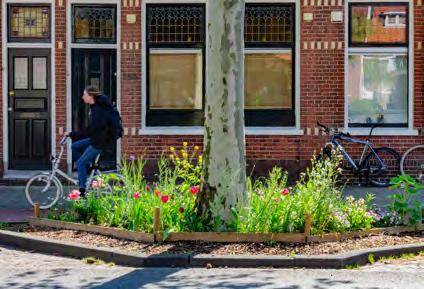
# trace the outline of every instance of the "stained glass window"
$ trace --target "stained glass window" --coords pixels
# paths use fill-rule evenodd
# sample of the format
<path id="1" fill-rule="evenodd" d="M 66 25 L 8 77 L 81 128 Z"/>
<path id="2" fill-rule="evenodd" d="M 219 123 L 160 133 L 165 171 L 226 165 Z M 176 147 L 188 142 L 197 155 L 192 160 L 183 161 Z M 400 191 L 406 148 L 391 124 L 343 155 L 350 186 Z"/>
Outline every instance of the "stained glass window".
<path id="1" fill-rule="evenodd" d="M 245 16 L 245 43 L 259 43 L 263 42 L 270 43 L 287 43 L 293 41 L 294 11 L 293 6 L 283 5 L 265 5 L 253 4 L 251 5 L 246 5 Z"/>
<path id="2" fill-rule="evenodd" d="M 73 42 L 96 43 L 116 43 L 116 6 L 87 6 L 73 5 Z"/>
<path id="3" fill-rule="evenodd" d="M 176 6 L 170 5 L 168 6 L 148 6 L 148 40 L 150 44 L 159 43 L 199 43 L 203 42 L 204 36 L 204 30 L 203 26 L 204 20 L 204 6 Z"/>
<path id="4" fill-rule="evenodd" d="M 31 40 L 40 41 L 49 41 L 50 37 L 50 6 L 34 6 L 10 5 L 9 8 L 9 41 L 33 41 Z"/>

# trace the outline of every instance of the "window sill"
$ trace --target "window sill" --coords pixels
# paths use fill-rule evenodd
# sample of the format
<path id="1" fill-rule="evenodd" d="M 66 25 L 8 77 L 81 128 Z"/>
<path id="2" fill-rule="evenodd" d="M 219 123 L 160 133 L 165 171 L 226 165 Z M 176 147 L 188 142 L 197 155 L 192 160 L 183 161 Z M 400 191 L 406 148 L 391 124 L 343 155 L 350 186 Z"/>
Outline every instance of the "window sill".
<path id="1" fill-rule="evenodd" d="M 140 129 L 138 133 L 140 135 L 203 135 L 203 127 L 149 127 Z M 304 135 L 304 130 L 293 127 L 249 127 L 245 129 L 245 135 Z"/>
<path id="2" fill-rule="evenodd" d="M 146 127 L 148 128 L 143 128 L 139 130 L 138 134 L 141 135 L 203 135 L 203 127 Z"/>
<path id="3" fill-rule="evenodd" d="M 405 128 L 377 128 L 379 127 L 375 128 L 372 135 L 375 136 L 417 136 L 419 135 L 419 131 L 415 129 Z M 352 135 L 361 136 L 368 136 L 370 131 L 370 128 L 348 128 L 346 131 Z"/>
<path id="4" fill-rule="evenodd" d="M 304 135 L 304 130 L 294 127 L 248 127 L 246 128 L 245 129 L 245 134 L 248 135 Z"/>

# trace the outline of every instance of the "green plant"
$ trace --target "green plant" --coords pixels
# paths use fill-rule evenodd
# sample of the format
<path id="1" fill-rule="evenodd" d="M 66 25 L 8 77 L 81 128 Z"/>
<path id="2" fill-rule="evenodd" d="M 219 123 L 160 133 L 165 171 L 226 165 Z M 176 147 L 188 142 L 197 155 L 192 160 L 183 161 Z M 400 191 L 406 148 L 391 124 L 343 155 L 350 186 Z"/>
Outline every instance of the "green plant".
<path id="1" fill-rule="evenodd" d="M 345 269 L 350 270 L 357 270 L 361 268 L 361 266 L 359 264 L 355 263 L 356 264 L 347 265 L 346 264 Z"/>
<path id="2" fill-rule="evenodd" d="M 375 254 L 369 254 L 368 257 L 368 261 L 370 264 L 374 264 L 376 261 L 374 255 Z"/>
<path id="3" fill-rule="evenodd" d="M 418 197 L 422 192 L 424 186 L 417 181 L 411 177 L 406 175 L 402 175 L 394 178 L 390 181 L 391 185 L 391 189 L 397 189 L 402 191 L 399 193 L 391 194 L 388 198 L 393 201 L 387 207 L 391 212 L 397 214 L 400 220 L 400 224 L 405 225 L 415 225 L 421 223 L 422 217 L 423 202 Z"/>

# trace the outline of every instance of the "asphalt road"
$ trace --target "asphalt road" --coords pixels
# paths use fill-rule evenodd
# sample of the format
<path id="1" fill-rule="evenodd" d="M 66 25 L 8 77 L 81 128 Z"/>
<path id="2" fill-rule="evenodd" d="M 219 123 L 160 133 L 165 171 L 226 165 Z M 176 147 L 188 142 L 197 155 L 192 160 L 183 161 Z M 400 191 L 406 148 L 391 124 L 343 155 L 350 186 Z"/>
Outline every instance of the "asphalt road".
<path id="1" fill-rule="evenodd" d="M 182 288 L 186 289 L 197 288 L 218 288 L 241 289 L 248 288 L 299 289 L 325 289 L 329 288 L 340 289 L 395 289 L 424 289 L 424 258 L 395 265 L 378 264 L 364 267 L 358 270 L 317 270 L 295 269 L 197 269 L 171 268 L 131 268 L 118 266 L 98 265 L 88 265 L 80 260 L 20 251 L 0 246 L 0 289 L 29 288 L 112 288 Z"/>

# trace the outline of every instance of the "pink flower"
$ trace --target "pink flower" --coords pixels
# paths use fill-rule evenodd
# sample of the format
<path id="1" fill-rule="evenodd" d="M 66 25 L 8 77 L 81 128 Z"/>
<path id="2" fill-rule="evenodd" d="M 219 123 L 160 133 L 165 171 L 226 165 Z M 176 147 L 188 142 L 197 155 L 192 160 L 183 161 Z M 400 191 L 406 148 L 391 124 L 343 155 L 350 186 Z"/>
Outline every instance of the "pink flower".
<path id="1" fill-rule="evenodd" d="M 140 193 L 139 192 L 135 192 L 133 195 L 134 199 L 139 199 L 140 197 Z"/>
<path id="2" fill-rule="evenodd" d="M 80 198 L 80 194 L 81 194 L 79 190 L 75 190 L 71 191 L 68 195 L 68 198 L 71 200 L 76 200 Z"/>
<path id="3" fill-rule="evenodd" d="M 194 195 L 195 195 L 199 192 L 199 188 L 197 186 L 193 186 L 190 188 L 190 192 Z"/>
<path id="4" fill-rule="evenodd" d="M 163 203 L 167 203 L 169 199 L 169 196 L 167 195 L 163 195 L 161 196 L 161 200 Z"/>
<path id="5" fill-rule="evenodd" d="M 156 197 L 159 197 L 161 193 L 159 189 L 156 189 L 155 192 Z"/>
<path id="6" fill-rule="evenodd" d="M 184 213 L 184 208 L 182 207 L 180 207 L 179 210 L 180 213 Z"/>
<path id="7" fill-rule="evenodd" d="M 94 188 L 99 188 L 99 184 L 98 181 L 94 180 L 93 179 L 91 186 Z"/>
<path id="8" fill-rule="evenodd" d="M 286 188 L 285 188 L 281 190 L 281 195 L 286 196 L 289 194 L 289 190 Z"/>
<path id="9" fill-rule="evenodd" d="M 280 199 L 279 198 L 275 198 L 274 201 L 275 203 L 279 203 Z"/>

